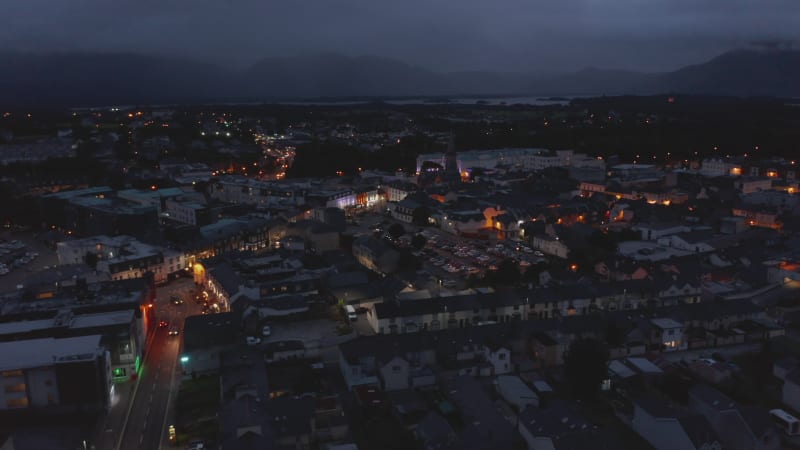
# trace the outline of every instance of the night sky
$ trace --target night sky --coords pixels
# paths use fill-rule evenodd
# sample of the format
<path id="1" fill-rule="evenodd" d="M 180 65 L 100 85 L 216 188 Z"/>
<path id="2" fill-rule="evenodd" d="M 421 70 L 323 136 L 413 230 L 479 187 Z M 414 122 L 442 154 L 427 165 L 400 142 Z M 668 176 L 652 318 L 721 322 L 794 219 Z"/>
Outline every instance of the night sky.
<path id="1" fill-rule="evenodd" d="M 800 1 L 794 0 L 401 0 L 4 0 L 0 17 L 0 49 L 30 51 L 130 51 L 189 57 L 218 63 L 245 66 L 262 57 L 321 52 L 336 52 L 354 56 L 370 54 L 391 57 L 437 70 L 474 70 L 479 69 L 542 72 L 577 69 L 588 66 L 653 71 L 670 70 L 686 64 L 702 62 L 720 53 L 758 41 L 800 41 Z"/>

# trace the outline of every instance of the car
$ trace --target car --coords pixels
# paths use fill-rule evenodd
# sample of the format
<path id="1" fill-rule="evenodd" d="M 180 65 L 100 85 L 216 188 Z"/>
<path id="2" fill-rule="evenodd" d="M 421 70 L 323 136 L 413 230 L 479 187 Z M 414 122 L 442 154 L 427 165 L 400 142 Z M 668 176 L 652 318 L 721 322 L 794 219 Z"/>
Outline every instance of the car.
<path id="1" fill-rule="evenodd" d="M 539 252 L 538 250 L 533 252 L 535 256 L 542 257 L 545 255 L 540 251 Z"/>
<path id="2" fill-rule="evenodd" d="M 162 319 L 159 323 L 159 328 L 164 328 L 168 326 L 168 322 L 163 320 Z"/>
<path id="3" fill-rule="evenodd" d="M 262 328 L 262 336 L 268 337 L 271 336 L 271 327 L 268 325 L 264 325 Z"/>
<path id="4" fill-rule="evenodd" d="M 188 450 L 203 450 L 207 447 L 205 447 L 205 442 L 201 440 L 194 440 L 189 442 L 186 448 Z"/>
<path id="5" fill-rule="evenodd" d="M 170 327 L 168 334 L 171 336 L 177 336 L 179 333 L 179 329 L 177 326 L 174 326 Z"/>
<path id="6" fill-rule="evenodd" d="M 170 299 L 171 303 L 175 305 L 181 305 L 183 304 L 183 300 L 179 297 L 174 295 L 170 297 Z"/>
<path id="7" fill-rule="evenodd" d="M 252 336 L 247 336 L 246 341 L 247 345 L 253 346 L 257 345 L 261 343 L 261 338 Z"/>

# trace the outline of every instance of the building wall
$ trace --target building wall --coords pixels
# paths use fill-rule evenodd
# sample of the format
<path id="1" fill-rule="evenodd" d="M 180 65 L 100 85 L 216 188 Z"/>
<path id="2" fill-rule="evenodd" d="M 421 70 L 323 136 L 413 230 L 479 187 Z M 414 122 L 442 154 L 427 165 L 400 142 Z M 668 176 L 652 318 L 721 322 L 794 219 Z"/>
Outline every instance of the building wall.
<path id="1" fill-rule="evenodd" d="M 402 358 L 396 357 L 380 368 L 380 374 L 384 391 L 390 391 L 406 389 L 409 387 L 409 363 Z"/>
<path id="2" fill-rule="evenodd" d="M 782 400 L 783 404 L 796 411 L 800 411 L 800 386 L 794 382 L 790 380 L 786 380 L 783 385 L 782 392 Z"/>
<path id="3" fill-rule="evenodd" d="M 43 407 L 58 404 L 59 400 L 58 386 L 55 382 L 56 374 L 52 367 L 44 367 L 40 368 L 31 369 L 26 372 L 30 404 L 31 407 Z"/>

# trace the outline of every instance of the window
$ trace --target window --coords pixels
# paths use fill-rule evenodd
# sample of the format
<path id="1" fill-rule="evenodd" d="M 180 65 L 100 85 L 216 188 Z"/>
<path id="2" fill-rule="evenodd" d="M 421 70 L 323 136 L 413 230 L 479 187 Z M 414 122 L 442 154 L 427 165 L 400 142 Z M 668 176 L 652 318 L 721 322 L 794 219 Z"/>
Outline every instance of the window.
<path id="1" fill-rule="evenodd" d="M 5 378 L 14 377 L 20 377 L 24 376 L 22 370 L 14 370 L 10 371 L 5 371 L 0 374 Z"/>
<path id="2" fill-rule="evenodd" d="M 393 365 L 395 366 L 392 366 L 392 372 L 395 373 L 400 373 L 401 371 L 401 366 L 397 365 Z"/>
<path id="3" fill-rule="evenodd" d="M 7 407 L 10 408 L 20 408 L 27 407 L 28 405 L 28 400 L 26 396 L 25 398 L 15 399 L 11 399 L 7 400 Z"/>
<path id="4" fill-rule="evenodd" d="M 6 393 L 12 393 L 25 392 L 26 390 L 26 385 L 23 383 L 19 383 L 17 384 L 5 385 L 4 389 Z"/>

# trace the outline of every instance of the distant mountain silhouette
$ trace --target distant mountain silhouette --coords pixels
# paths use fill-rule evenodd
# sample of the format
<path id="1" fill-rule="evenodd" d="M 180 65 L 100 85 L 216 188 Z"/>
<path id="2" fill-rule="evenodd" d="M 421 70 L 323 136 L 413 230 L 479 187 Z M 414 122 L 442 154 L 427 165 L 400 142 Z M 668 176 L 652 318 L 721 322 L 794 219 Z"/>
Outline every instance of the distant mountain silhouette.
<path id="1" fill-rule="evenodd" d="M 251 88 L 251 93 L 262 98 L 299 98 L 363 96 L 382 96 L 435 95 L 447 90 L 447 82 L 446 78 L 431 71 L 386 58 L 367 56 L 353 58 L 331 53 L 277 58 L 266 58 L 258 62 L 243 74 L 243 83 Z"/>
<path id="2" fill-rule="evenodd" d="M 713 94 L 744 96 L 786 96 L 793 97 L 800 96 L 800 50 L 738 50 L 723 54 L 703 64 L 689 66 L 657 77 L 653 89 L 670 92 Z"/>
<path id="3" fill-rule="evenodd" d="M 782 50 L 738 50 L 723 54 L 705 63 L 682 68 L 673 72 L 649 74 L 630 71 L 589 68 L 569 74 L 553 75 L 475 71 L 439 73 L 391 59 L 373 56 L 349 57 L 331 53 L 284 57 L 265 58 L 245 70 L 236 70 L 190 60 L 121 53 L 74 53 L 42 54 L 0 53 L 0 105 L 100 105 L 142 103 L 185 103 L 235 101 L 266 101 L 323 98 L 530 94 L 537 95 L 601 95 L 673 93 L 712 94 L 740 96 L 800 96 L 800 51 Z"/>
<path id="4" fill-rule="evenodd" d="M 134 103 L 188 102 L 199 100 L 226 99 L 238 93 L 228 88 L 233 74 L 215 65 L 188 60 L 119 53 L 107 54 L 83 53 L 35 54 L 3 53 L 0 57 L 0 102 L 15 105 L 37 104 L 68 105 L 73 104 L 84 105 Z"/>

